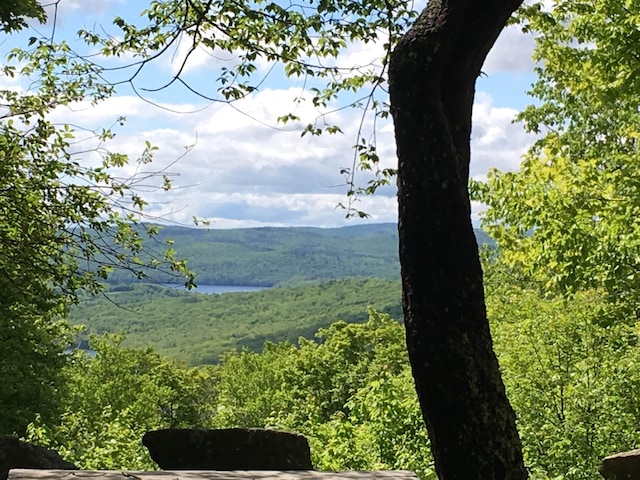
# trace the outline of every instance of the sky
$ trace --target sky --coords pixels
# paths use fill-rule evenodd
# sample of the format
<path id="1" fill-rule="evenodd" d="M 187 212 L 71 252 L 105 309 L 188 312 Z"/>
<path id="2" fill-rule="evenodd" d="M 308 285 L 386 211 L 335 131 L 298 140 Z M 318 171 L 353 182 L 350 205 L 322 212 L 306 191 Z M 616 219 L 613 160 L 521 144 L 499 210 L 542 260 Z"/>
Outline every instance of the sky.
<path id="1" fill-rule="evenodd" d="M 316 119 L 319 113 L 308 101 L 300 103 L 295 110 L 304 123 L 278 126 L 276 118 L 292 111 L 292 98 L 309 95 L 302 81 L 284 79 L 276 69 L 256 93 L 232 105 L 206 101 L 181 88 L 171 87 L 142 99 L 126 86 L 121 87 L 115 96 L 95 106 L 83 104 L 57 109 L 52 115 L 55 120 L 92 129 L 108 128 L 121 116 L 127 116 L 125 126 L 115 128 L 116 136 L 108 147 L 137 159 L 147 140 L 159 148 L 153 164 L 143 167 L 150 170 L 169 169 L 175 187 L 167 193 L 150 187 L 140 193 L 150 203 L 146 210 L 152 220 L 190 226 L 194 217 L 210 220 L 212 228 L 227 228 L 265 226 L 304 226 L 333 227 L 373 222 L 395 222 L 397 215 L 395 187 L 384 188 L 373 196 L 361 197 L 357 208 L 370 214 L 368 219 L 347 219 L 345 210 L 336 207 L 347 202 L 346 189 L 340 170 L 352 165 L 361 111 L 348 108 L 334 113 L 328 118 L 342 127 L 343 134 L 301 137 L 302 124 Z M 488 57 L 477 85 L 473 117 L 471 176 L 482 179 L 491 167 L 503 170 L 517 169 L 523 155 L 533 140 L 512 118 L 531 101 L 525 93 L 535 79 L 531 57 L 534 40 L 514 26 L 504 30 Z M 49 36 L 55 24 L 55 39 L 67 39 L 74 48 L 84 49 L 74 33 L 81 28 L 115 32 L 111 24 L 115 15 L 134 20 L 146 4 L 147 0 L 59 0 L 56 12 L 49 6 L 49 22 L 45 25 L 34 24 L 29 30 L 0 41 L 0 54 L 31 36 Z M 219 69 L 234 59 L 199 49 L 190 59 L 185 75 L 191 84 L 206 92 L 215 92 Z M 175 74 L 186 47 L 183 43 L 177 50 L 157 60 L 147 68 L 137 85 L 149 88 L 161 86 Z M 376 143 L 382 166 L 393 167 L 396 163 L 392 124 L 389 120 L 376 126 Z M 380 57 L 379 45 L 350 45 L 340 64 L 367 63 Z M 25 88 L 27 82 L 0 76 L 0 88 Z M 472 220 L 477 224 L 481 205 L 473 205 Z M 139 167 L 134 163 L 123 174 L 131 174 Z M 365 184 L 367 176 L 359 174 L 356 183 Z M 266 74 L 270 65 L 259 65 Z M 96 161 L 88 156 L 82 161 Z"/>

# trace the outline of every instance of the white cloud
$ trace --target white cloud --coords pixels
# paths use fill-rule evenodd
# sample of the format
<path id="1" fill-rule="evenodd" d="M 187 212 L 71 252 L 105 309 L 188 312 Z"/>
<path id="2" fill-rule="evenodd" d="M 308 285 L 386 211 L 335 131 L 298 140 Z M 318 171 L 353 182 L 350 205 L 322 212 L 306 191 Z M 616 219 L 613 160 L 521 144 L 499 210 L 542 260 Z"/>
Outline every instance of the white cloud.
<path id="1" fill-rule="evenodd" d="M 239 102 L 235 109 L 223 104 L 216 104 L 205 110 L 189 115 L 182 115 L 150 107 L 137 97 L 115 97 L 93 107 L 83 104 L 57 109 L 51 117 L 58 122 L 70 122 L 92 129 L 109 124 L 120 114 L 128 116 L 127 125 L 116 129 L 116 138 L 106 144 L 110 149 L 128 154 L 133 160 L 143 151 L 145 139 L 160 147 L 153 165 L 141 167 L 134 163 L 120 170 L 119 176 L 130 176 L 145 170 L 162 170 L 185 152 L 185 146 L 195 144 L 193 150 L 169 170 L 177 174 L 174 180 L 175 189 L 165 194 L 149 188 L 143 188 L 143 196 L 151 202 L 149 213 L 186 223 L 193 215 L 211 217 L 218 223 L 321 225 L 337 225 L 344 221 L 345 212 L 334 208 L 337 204 L 346 202 L 346 187 L 330 187 L 344 182 L 339 169 L 350 165 L 353 157 L 352 145 L 355 141 L 354 126 L 358 124 L 358 111 L 350 110 L 332 114 L 330 119 L 344 126 L 345 135 L 300 137 L 301 124 L 293 131 L 284 131 L 268 127 L 265 123 L 273 124 L 276 117 L 291 110 L 292 99 L 301 93 L 299 89 L 284 90 L 267 90 Z M 362 207 L 377 220 L 390 221 L 395 218 L 394 197 L 382 196 L 361 200 Z M 297 112 L 307 121 L 313 120 L 320 112 L 308 102 L 298 105 Z M 96 141 L 86 140 L 74 150 L 89 150 Z M 84 162 L 97 162 L 98 156 L 89 153 L 82 156 Z M 169 105 L 173 110 L 190 109 L 189 105 Z M 392 146 L 393 140 L 387 130 L 385 142 Z M 79 137 L 87 139 L 91 134 L 80 133 Z"/>
<path id="2" fill-rule="evenodd" d="M 21 80 L 19 76 L 15 76 L 13 77 L 0 74 L 0 90 L 6 90 L 14 92 L 19 92 L 23 91 L 22 84 Z M 20 68 L 19 66 L 16 68 Z"/>
<path id="3" fill-rule="evenodd" d="M 154 204 L 152 211 L 187 223 L 192 215 L 212 218 L 215 226 L 284 225 L 336 225 L 344 223 L 345 212 L 334 207 L 346 202 L 345 189 L 328 187 L 343 182 L 338 169 L 350 163 L 352 138 L 347 135 L 300 138 L 298 132 L 280 132 L 264 126 L 232 110 L 217 106 L 211 114 L 203 113 L 185 117 L 180 128 L 149 130 L 142 135 L 161 147 L 158 166 L 162 166 L 180 154 L 192 138 L 189 128 L 198 128 L 198 143 L 190 154 L 173 168 L 180 173 L 175 185 L 187 187 L 170 192 L 171 203 L 166 203 L 154 196 L 160 203 Z M 532 139 L 522 132 L 521 126 L 511 123 L 516 110 L 493 107 L 490 97 L 480 94 L 475 107 L 472 145 L 473 159 L 471 170 L 476 177 L 482 177 L 490 166 L 515 170 Z M 386 194 L 361 198 L 356 207 L 369 213 L 374 221 L 396 221 L 396 200 L 393 189 L 389 188 Z M 281 108 L 290 91 L 273 91 L 252 97 L 243 105 L 251 115 L 266 120 Z M 381 150 L 389 154 L 385 161 L 393 166 L 395 147 L 390 124 L 379 131 Z M 346 116 L 342 120 L 348 123 L 355 118 Z M 134 150 L 136 145 L 132 138 L 129 149 Z M 474 218 L 479 207 L 474 204 Z"/>
<path id="4" fill-rule="evenodd" d="M 473 125 L 471 141 L 471 154 L 470 175 L 477 180 L 485 180 L 488 169 L 493 167 L 503 171 L 512 171 L 518 169 L 524 155 L 535 139 L 533 135 L 526 133 L 521 124 L 512 122 L 518 112 L 510 108 L 501 108 L 493 106 L 493 100 L 491 96 L 480 92 L 476 96 L 473 113 Z M 475 225 L 479 225 L 479 217 L 485 206 L 477 202 L 472 202 L 472 220 Z"/>
<path id="5" fill-rule="evenodd" d="M 500 35 L 492 49 L 489 53 L 483 67 L 483 71 L 488 74 L 495 73 L 528 73 L 533 71 L 534 63 L 531 57 L 535 44 L 533 35 L 523 33 L 518 25 L 512 25 L 505 28 Z"/>
<path id="6" fill-rule="evenodd" d="M 172 75 L 177 75 L 180 71 L 181 76 L 200 70 L 207 72 L 216 71 L 223 67 L 229 68 L 238 62 L 239 54 L 235 54 L 217 49 L 212 50 L 201 45 L 199 45 L 194 48 L 192 39 L 188 35 L 182 34 L 178 37 L 175 47 L 162 57 L 164 61 L 160 66 L 171 71 Z"/>
<path id="7" fill-rule="evenodd" d="M 53 1 L 39 0 L 43 6 L 47 15 L 47 24 L 51 25 L 55 21 L 57 27 L 65 27 L 74 15 L 79 14 L 86 13 L 89 2 L 86 0 L 63 0 Z M 124 5 L 125 0 L 90 0 L 91 17 L 95 20 L 97 16 L 105 12 L 110 8 L 115 6 Z"/>
<path id="8" fill-rule="evenodd" d="M 171 202 L 153 203 L 148 211 L 159 218 L 167 218 L 183 223 L 190 223 L 193 215 L 211 220 L 214 228 L 244 227 L 261 225 L 280 226 L 338 226 L 357 221 L 345 221 L 346 210 L 339 208 L 338 204 L 345 203 L 345 195 L 338 193 L 297 193 L 284 195 L 272 193 L 260 194 L 244 192 L 237 192 L 229 194 L 221 193 L 211 193 L 204 195 L 195 195 L 187 189 L 182 191 L 183 195 L 173 195 Z M 357 208 L 371 214 L 366 222 L 394 222 L 397 218 L 395 197 L 372 196 L 363 198 L 356 204 Z"/>
<path id="9" fill-rule="evenodd" d="M 385 33 L 381 32 L 376 40 L 367 43 L 360 41 L 349 44 L 337 60 L 331 63 L 341 68 L 347 68 L 358 67 L 364 70 L 371 68 L 378 71 L 382 71 L 382 59 L 385 53 L 383 45 L 388 41 L 388 37 Z"/>
<path id="10" fill-rule="evenodd" d="M 115 97 L 93 108 L 60 109 L 55 112 L 58 120 L 96 126 L 111 121 L 120 113 L 127 114 L 128 121 L 110 144 L 110 148 L 129 154 L 133 160 L 143 151 L 145 139 L 160 147 L 153 164 L 140 167 L 135 163 L 122 170 L 121 175 L 133 175 L 141 168 L 149 171 L 167 168 L 174 173 L 174 190 L 163 192 L 148 188 L 143 189 L 143 196 L 150 201 L 148 213 L 166 219 L 189 224 L 193 216 L 211 218 L 215 227 L 266 225 L 302 225 L 333 226 L 345 223 L 345 211 L 335 208 L 338 204 L 347 202 L 346 187 L 338 186 L 344 182 L 339 169 L 351 165 L 360 111 L 347 109 L 334 114 L 332 120 L 344 126 L 345 134 L 300 137 L 300 130 L 283 131 L 264 125 L 290 110 L 292 98 L 301 94 L 299 89 L 292 88 L 285 90 L 265 90 L 236 104 L 245 114 L 225 104 L 215 104 L 197 113 L 182 115 L 151 107 L 136 97 Z M 480 179 L 491 165 L 503 169 L 515 169 L 531 140 L 513 120 L 516 110 L 495 107 L 488 95 L 479 92 L 474 110 L 474 126 L 472 134 L 472 175 Z M 361 198 L 356 207 L 372 215 L 370 221 L 395 221 L 397 215 L 395 189 L 387 186 L 379 195 Z M 381 125 L 377 133 L 378 149 L 385 166 L 395 166 L 395 147 L 392 124 Z M 296 111 L 307 121 L 320 113 L 306 101 Z M 185 153 L 185 146 L 195 144 L 193 149 L 175 165 L 169 165 Z M 190 110 L 194 105 L 168 105 L 174 110 Z M 356 179 L 362 184 L 367 182 L 363 173 Z M 479 208 L 474 205 L 474 219 Z"/>
<path id="11" fill-rule="evenodd" d="M 470 170 L 471 177 L 482 178 L 491 166 L 503 170 L 515 170 L 519 167 L 522 157 L 534 140 L 532 135 L 527 134 L 520 124 L 512 122 L 518 111 L 508 108 L 499 108 L 492 105 L 492 99 L 488 94 L 477 93 L 473 114 L 473 125 L 471 141 L 472 160 Z"/>

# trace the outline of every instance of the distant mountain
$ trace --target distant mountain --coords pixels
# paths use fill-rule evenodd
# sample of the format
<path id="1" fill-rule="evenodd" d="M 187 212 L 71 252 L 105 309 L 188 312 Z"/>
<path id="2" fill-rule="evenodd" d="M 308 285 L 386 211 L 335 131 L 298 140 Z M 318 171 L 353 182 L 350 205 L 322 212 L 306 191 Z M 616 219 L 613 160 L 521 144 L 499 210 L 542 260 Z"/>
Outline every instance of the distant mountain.
<path id="1" fill-rule="evenodd" d="M 399 280 L 398 242 L 397 225 L 393 223 L 381 223 L 332 228 L 291 227 L 287 228 L 268 227 L 235 229 L 205 229 L 169 226 L 162 226 L 158 240 L 162 242 L 171 238 L 178 258 L 188 258 L 188 265 L 196 274 L 196 283 L 204 284 L 269 286 L 302 284 L 311 281 L 358 277 Z M 490 239 L 480 230 L 475 231 L 480 244 L 490 243 Z M 121 274 L 115 274 L 111 282 L 126 282 L 131 280 Z M 157 281 L 172 281 L 169 277 L 156 277 Z"/>

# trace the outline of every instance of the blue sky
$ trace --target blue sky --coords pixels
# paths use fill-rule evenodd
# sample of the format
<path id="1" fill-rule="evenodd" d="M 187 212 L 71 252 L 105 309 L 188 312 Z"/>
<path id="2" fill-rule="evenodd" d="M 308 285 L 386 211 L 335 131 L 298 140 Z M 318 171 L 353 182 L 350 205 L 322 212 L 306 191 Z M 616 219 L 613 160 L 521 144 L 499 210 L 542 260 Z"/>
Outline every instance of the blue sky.
<path id="1" fill-rule="evenodd" d="M 355 224 L 363 220 L 346 220 L 344 211 L 335 207 L 346 200 L 340 169 L 351 165 L 359 115 L 355 110 L 343 110 L 330 118 L 343 127 L 344 135 L 300 138 L 300 126 L 289 131 L 273 128 L 276 118 L 291 111 L 292 99 L 304 92 L 301 82 L 282 80 L 276 73 L 257 93 L 235 104 L 235 108 L 219 103 L 209 103 L 179 88 L 168 89 L 148 98 L 166 108 L 158 108 L 133 95 L 131 89 L 122 87 L 116 96 L 94 107 L 79 105 L 54 112 L 56 120 L 93 128 L 108 127 L 121 115 L 127 116 L 127 124 L 119 129 L 111 148 L 137 157 L 147 139 L 160 148 L 154 168 L 163 168 L 185 153 L 185 146 L 193 146 L 187 155 L 170 167 L 176 188 L 166 194 L 151 190 L 142 194 L 151 202 L 148 212 L 162 220 L 190 224 L 192 216 L 211 219 L 213 228 L 267 225 L 290 226 L 304 225 L 325 227 Z M 478 80 L 472 138 L 472 175 L 480 179 L 489 168 L 516 169 L 531 140 L 512 120 L 516 112 L 529 103 L 525 93 L 534 79 L 531 55 L 533 40 L 513 26 L 504 31 L 482 69 L 487 74 Z M 74 37 L 79 28 L 104 29 L 115 33 L 110 20 L 117 15 L 133 21 L 146 4 L 146 0 L 59 0 L 56 22 L 56 40 L 66 39 L 79 49 L 85 48 Z M 218 68 L 230 59 L 212 57 L 210 52 L 198 51 L 191 59 L 187 75 L 193 84 L 214 92 Z M 370 222 L 391 222 L 396 220 L 395 189 L 388 188 L 374 196 L 363 198 L 357 207 L 371 214 Z M 179 50 L 155 62 L 140 80 L 139 86 L 159 86 L 170 79 L 183 52 Z M 395 148 L 391 123 L 378 125 L 377 146 L 384 166 L 395 165 Z M 376 45 L 353 45 L 341 61 L 366 63 L 379 55 Z M 5 40 L 0 47 L 3 54 L 13 45 L 33 35 L 49 35 L 54 24 L 51 20 L 46 26 L 36 25 L 31 30 Z M 306 121 L 312 121 L 319 113 L 307 101 L 295 111 Z M 25 84 L 0 77 L 0 87 L 23 88 Z"/>

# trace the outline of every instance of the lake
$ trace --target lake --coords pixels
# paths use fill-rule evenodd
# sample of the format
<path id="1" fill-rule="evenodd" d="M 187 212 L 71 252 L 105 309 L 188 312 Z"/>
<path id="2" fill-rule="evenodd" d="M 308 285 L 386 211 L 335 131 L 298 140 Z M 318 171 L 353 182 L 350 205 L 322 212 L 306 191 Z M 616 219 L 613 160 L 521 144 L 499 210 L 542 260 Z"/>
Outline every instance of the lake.
<path id="1" fill-rule="evenodd" d="M 241 286 L 200 284 L 194 289 L 190 290 L 190 292 L 205 294 L 217 294 L 239 292 L 252 292 L 266 289 L 270 287 L 254 286 Z M 186 290 L 183 284 L 177 284 L 165 283 L 161 286 L 172 288 Z"/>

